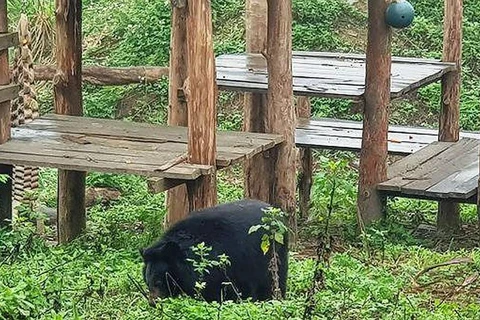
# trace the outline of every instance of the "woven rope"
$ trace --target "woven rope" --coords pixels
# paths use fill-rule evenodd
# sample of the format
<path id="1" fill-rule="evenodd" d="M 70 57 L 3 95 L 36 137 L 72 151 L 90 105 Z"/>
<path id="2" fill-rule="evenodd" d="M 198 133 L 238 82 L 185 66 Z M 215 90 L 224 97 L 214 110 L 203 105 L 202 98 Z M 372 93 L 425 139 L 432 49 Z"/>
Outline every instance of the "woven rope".
<path id="1" fill-rule="evenodd" d="M 12 116 L 11 118 L 12 126 L 18 126 L 30 122 L 39 116 L 39 111 L 34 83 L 33 55 L 31 49 L 31 35 L 29 29 L 29 23 L 26 15 L 22 14 L 19 21 L 17 29 L 20 44 L 15 53 L 13 75 L 13 81 L 20 85 L 19 97 L 12 101 Z M 14 198 L 19 201 L 24 200 L 25 191 L 30 190 L 35 190 L 38 186 L 38 168 L 32 167 L 15 166 L 13 174 L 14 182 Z"/>

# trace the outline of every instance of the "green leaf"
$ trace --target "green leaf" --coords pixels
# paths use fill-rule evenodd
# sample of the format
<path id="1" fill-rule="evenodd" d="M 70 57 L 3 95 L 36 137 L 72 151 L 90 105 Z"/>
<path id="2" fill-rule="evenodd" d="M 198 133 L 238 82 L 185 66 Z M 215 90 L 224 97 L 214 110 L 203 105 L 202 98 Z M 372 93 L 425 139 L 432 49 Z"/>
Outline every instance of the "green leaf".
<path id="1" fill-rule="evenodd" d="M 264 254 L 266 254 L 268 251 L 270 247 L 270 243 L 268 239 L 268 237 L 262 237 L 261 248 Z"/>
<path id="2" fill-rule="evenodd" d="M 254 233 L 255 232 L 259 230 L 262 226 L 260 225 L 257 225 L 250 227 L 248 234 Z"/>
<path id="3" fill-rule="evenodd" d="M 275 241 L 281 244 L 284 244 L 284 238 L 282 233 L 275 233 Z"/>

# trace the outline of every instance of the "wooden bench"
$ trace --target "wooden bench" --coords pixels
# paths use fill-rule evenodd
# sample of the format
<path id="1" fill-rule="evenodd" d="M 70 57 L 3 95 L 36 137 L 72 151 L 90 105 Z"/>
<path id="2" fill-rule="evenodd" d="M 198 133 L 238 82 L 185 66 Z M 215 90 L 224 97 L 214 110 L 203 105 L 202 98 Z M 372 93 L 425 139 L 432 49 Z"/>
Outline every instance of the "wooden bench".
<path id="1" fill-rule="evenodd" d="M 476 203 L 479 172 L 479 150 L 480 143 L 479 139 L 464 138 L 457 142 L 435 142 L 413 154 L 396 162 L 388 168 L 388 180 L 378 185 L 378 189 L 388 195 L 435 200 L 450 200 L 455 202 Z"/>
<path id="2" fill-rule="evenodd" d="M 296 145 L 299 147 L 353 151 L 360 151 L 361 147 L 363 122 L 357 121 L 352 121 L 333 119 L 315 119 L 301 118 L 297 120 L 296 139 Z M 388 150 L 390 154 L 403 155 L 408 155 L 416 152 L 434 142 L 438 141 L 438 130 L 425 128 L 405 126 L 389 125 L 388 142 Z M 474 132 L 461 132 L 460 137 L 467 138 L 480 139 L 480 133 Z"/>

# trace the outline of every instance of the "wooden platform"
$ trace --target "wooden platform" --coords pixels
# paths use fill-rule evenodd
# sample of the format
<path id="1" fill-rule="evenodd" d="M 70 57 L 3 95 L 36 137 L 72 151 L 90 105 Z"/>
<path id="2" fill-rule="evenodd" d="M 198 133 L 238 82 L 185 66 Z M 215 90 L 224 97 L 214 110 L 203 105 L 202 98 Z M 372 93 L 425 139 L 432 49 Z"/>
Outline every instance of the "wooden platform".
<path id="1" fill-rule="evenodd" d="M 332 119 L 311 119 L 301 118 L 297 120 L 296 139 L 296 145 L 299 147 L 307 147 L 323 149 L 330 149 L 350 151 L 360 151 L 361 147 L 363 122 Z M 417 151 L 438 140 L 438 130 L 416 127 L 389 125 L 388 144 L 388 150 L 390 154 L 405 155 L 409 155 Z M 480 139 L 480 133 L 472 132 L 461 132 L 461 137 Z"/>
<path id="2" fill-rule="evenodd" d="M 46 115 L 18 128 L 12 128 L 12 139 L 0 147 L 0 163 L 5 164 L 58 168 L 70 170 L 136 174 L 153 177 L 160 177 L 172 179 L 192 180 L 211 171 L 211 167 L 190 164 L 186 163 L 187 147 L 187 129 L 183 127 L 164 126 L 113 120 L 54 115 Z M 277 135 L 219 131 L 217 137 L 217 167 L 225 167 L 243 160 L 270 148 L 283 141 L 282 137 Z"/>
<path id="3" fill-rule="evenodd" d="M 415 198 L 437 200 L 441 199 L 452 200 L 457 202 L 476 203 L 476 199 L 479 174 L 479 140 L 465 138 L 456 143 L 446 142 L 435 142 L 413 154 L 400 160 L 389 167 L 388 172 L 388 181 L 378 185 L 378 189 L 390 195 L 396 195 Z"/>
<path id="4" fill-rule="evenodd" d="M 294 90 L 294 94 L 298 96 L 311 96 L 360 100 L 364 92 L 365 80 L 365 55 L 316 52 L 294 52 L 292 61 Z M 265 58 L 259 54 L 230 54 L 218 56 L 216 60 L 217 74 L 217 83 L 220 89 L 237 91 L 266 92 L 268 85 Z M 397 98 L 418 88 L 438 80 L 446 73 L 455 69 L 455 65 L 451 63 L 444 63 L 437 60 L 397 57 L 393 57 L 391 95 L 392 99 Z"/>

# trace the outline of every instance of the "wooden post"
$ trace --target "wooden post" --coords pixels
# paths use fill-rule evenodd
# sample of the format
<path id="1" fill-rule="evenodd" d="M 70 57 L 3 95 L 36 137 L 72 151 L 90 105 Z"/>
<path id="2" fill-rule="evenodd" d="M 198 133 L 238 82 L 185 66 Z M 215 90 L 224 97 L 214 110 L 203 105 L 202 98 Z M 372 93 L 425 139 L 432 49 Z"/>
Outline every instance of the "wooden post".
<path id="1" fill-rule="evenodd" d="M 196 0 L 188 2 L 187 35 L 188 57 L 188 79 L 184 91 L 187 97 L 188 117 L 188 158 L 191 163 L 210 165 L 216 168 L 216 99 L 217 95 L 215 61 L 213 48 L 212 21 L 210 0 Z M 204 176 L 194 182 L 187 185 L 190 201 L 190 210 L 195 210 L 216 205 L 217 201 L 216 178 L 216 169 L 212 175 Z"/>
<path id="2" fill-rule="evenodd" d="M 56 20 L 56 49 L 57 73 L 54 79 L 54 96 L 56 113 L 79 116 L 83 116 L 81 67 L 82 61 L 82 0 L 55 0 L 56 8 L 55 12 Z M 85 187 L 86 172 L 58 170 L 58 242 L 65 243 L 79 235 L 86 226 Z"/>
<path id="3" fill-rule="evenodd" d="M 178 126 L 188 126 L 188 112 L 185 97 L 183 94 L 183 88 L 187 75 L 187 21 L 187 8 L 185 2 L 179 7 L 180 2 L 172 1 L 172 24 L 171 39 L 169 87 L 169 99 L 168 124 Z M 184 184 L 169 190 L 168 189 L 166 198 L 167 206 L 167 215 L 165 221 L 165 227 L 167 228 L 186 217 L 189 211 L 189 207 L 187 193 L 187 186 Z"/>
<path id="4" fill-rule="evenodd" d="M 311 148 L 299 148 L 299 181 L 298 185 L 299 195 L 299 211 L 301 217 L 307 217 L 309 213 L 312 183 L 313 177 L 313 161 L 312 152 Z M 306 118 L 311 118 L 311 107 L 310 98 L 301 96 L 297 98 L 297 112 L 299 117 Z"/>
<path id="5" fill-rule="evenodd" d="M 439 140 L 453 142 L 458 141 L 459 137 L 459 123 L 461 84 L 462 37 L 463 0 L 445 0 L 443 52 L 443 62 L 456 62 L 457 70 L 444 75 L 442 79 L 442 94 L 441 111 L 439 123 Z M 439 208 L 437 218 L 437 227 L 439 232 L 450 232 L 458 230 L 460 226 L 460 209 L 458 203 L 448 202 L 443 201 L 439 203 Z"/>
<path id="6" fill-rule="evenodd" d="M 272 178 L 273 174 L 271 171 L 272 165 L 271 163 L 270 152 L 265 152 L 245 161 L 244 168 L 244 192 L 246 198 L 257 199 L 269 203 L 272 190 Z M 245 24 L 246 32 L 246 51 L 249 53 L 265 53 L 266 49 L 267 35 L 267 0 L 246 0 L 246 20 Z M 244 98 L 244 131 L 263 133 L 267 132 L 268 114 L 267 98 L 265 94 L 251 93 L 245 93 Z"/>
<path id="7" fill-rule="evenodd" d="M 11 220 L 12 216 L 12 181 L 10 178 L 6 184 L 0 184 L 0 226 L 9 223 L 5 220 Z M 10 139 L 10 109 L 11 103 L 8 101 L 0 103 L 0 144 L 4 143 Z M 10 74 L 8 58 L 8 49 L 0 51 L 0 85 L 6 85 L 10 83 Z M 8 32 L 7 5 L 7 0 L 0 0 L 0 32 Z M 0 165 L 0 174 L 5 174 L 12 178 L 12 166 L 6 165 Z"/>
<path id="8" fill-rule="evenodd" d="M 272 133 L 281 134 L 285 137 L 285 142 L 278 146 L 272 153 L 274 164 L 274 178 L 272 204 L 278 206 L 289 215 L 289 223 L 292 230 L 292 243 L 296 242 L 296 201 L 295 197 L 296 185 L 296 167 L 295 132 L 296 123 L 293 96 L 292 61 L 292 0 L 268 0 L 268 27 L 267 50 L 267 66 L 269 78 L 267 99 L 269 114 L 269 126 Z"/>
<path id="9" fill-rule="evenodd" d="M 387 179 L 387 145 L 388 123 L 388 108 L 390 101 L 391 48 L 391 28 L 385 24 L 385 12 L 390 1 L 382 0 L 368 0 L 368 36 L 366 58 L 366 85 L 364 97 L 365 102 L 364 109 L 362 144 L 360 155 L 359 184 L 357 204 L 359 224 L 369 223 L 384 216 L 384 202 L 376 189 L 376 184 Z"/>

